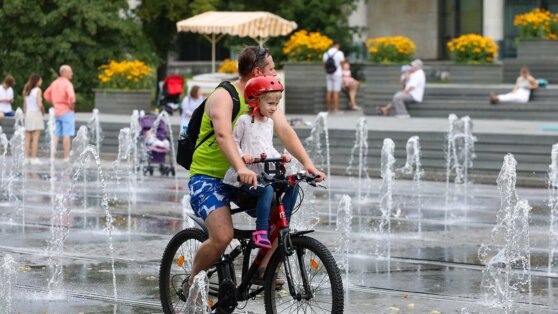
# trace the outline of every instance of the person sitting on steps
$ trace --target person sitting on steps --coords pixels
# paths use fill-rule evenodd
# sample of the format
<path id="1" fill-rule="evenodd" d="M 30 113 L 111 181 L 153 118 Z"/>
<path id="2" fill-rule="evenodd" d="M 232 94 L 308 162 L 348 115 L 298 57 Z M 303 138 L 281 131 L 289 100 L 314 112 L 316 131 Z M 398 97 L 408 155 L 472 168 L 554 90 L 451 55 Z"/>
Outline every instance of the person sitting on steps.
<path id="1" fill-rule="evenodd" d="M 538 84 L 535 78 L 530 75 L 529 67 L 523 65 L 520 70 L 520 74 L 516 81 L 516 82 L 512 91 L 506 94 L 497 95 L 494 93 L 490 93 L 490 104 L 495 105 L 500 102 L 515 103 L 526 103 L 529 101 L 531 90 L 538 88 Z"/>
<path id="2" fill-rule="evenodd" d="M 360 81 L 359 81 L 352 77 L 351 69 L 350 68 L 350 64 L 347 60 L 342 63 L 343 88 L 348 94 L 349 98 L 349 104 L 350 110 L 358 110 L 362 109 L 356 104 L 356 97 L 357 91 L 360 86 Z"/>

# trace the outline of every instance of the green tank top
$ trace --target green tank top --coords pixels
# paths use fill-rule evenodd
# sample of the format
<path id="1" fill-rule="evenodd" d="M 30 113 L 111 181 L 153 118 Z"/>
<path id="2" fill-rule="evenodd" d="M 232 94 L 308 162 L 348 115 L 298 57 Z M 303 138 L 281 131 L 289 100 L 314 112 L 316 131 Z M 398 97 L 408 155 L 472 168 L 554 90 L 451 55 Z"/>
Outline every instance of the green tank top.
<path id="1" fill-rule="evenodd" d="M 220 149 L 214 134 L 210 137 L 195 150 L 190 170 L 190 177 L 199 174 L 222 179 L 230 166 L 228 161 Z M 205 135 L 213 130 L 209 116 L 205 112 L 203 115 L 198 138 L 198 142 L 205 137 Z M 239 91 L 236 85 L 232 84 L 238 93 L 240 102 L 240 109 L 232 124 L 233 129 L 239 116 L 247 112 L 248 108 L 246 104 L 243 96 Z"/>

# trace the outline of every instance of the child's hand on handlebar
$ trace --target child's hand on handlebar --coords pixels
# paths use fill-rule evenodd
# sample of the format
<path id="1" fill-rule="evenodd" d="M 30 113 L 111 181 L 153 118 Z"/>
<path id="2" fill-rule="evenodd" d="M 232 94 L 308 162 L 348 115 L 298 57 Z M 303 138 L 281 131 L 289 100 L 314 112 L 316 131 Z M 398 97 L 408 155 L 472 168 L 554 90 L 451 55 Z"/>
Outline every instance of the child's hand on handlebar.
<path id="1" fill-rule="evenodd" d="M 281 158 L 283 163 L 287 163 L 291 162 L 292 158 L 289 154 L 281 154 Z"/>
<path id="2" fill-rule="evenodd" d="M 249 164 L 253 162 L 254 160 L 254 159 L 251 155 L 247 154 L 242 155 L 242 158 L 245 164 Z"/>
<path id="3" fill-rule="evenodd" d="M 312 166 L 306 168 L 305 170 L 309 173 L 316 176 L 315 182 L 321 182 L 325 180 L 326 178 L 326 174 L 320 171 L 312 165 Z"/>

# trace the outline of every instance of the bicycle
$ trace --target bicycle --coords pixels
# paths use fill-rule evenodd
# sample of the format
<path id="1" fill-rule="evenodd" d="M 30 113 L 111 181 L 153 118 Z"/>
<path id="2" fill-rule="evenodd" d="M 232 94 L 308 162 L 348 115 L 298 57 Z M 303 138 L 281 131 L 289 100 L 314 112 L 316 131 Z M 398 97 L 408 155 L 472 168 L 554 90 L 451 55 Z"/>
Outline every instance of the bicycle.
<path id="1" fill-rule="evenodd" d="M 308 313 L 343 313 L 344 303 L 343 285 L 339 268 L 331 253 L 324 244 L 307 235 L 315 230 L 294 231 L 290 230 L 282 201 L 283 193 L 288 186 L 295 187 L 302 181 L 315 186 L 315 176 L 303 173 L 286 176 L 284 167 L 280 158 L 275 159 L 263 157 L 253 162 L 263 162 L 265 171 L 258 180 L 272 185 L 275 192 L 277 205 L 272 208 L 270 216 L 270 242 L 278 241 L 278 247 L 273 254 L 265 270 L 263 287 L 254 282 L 259 277 L 258 268 L 268 249 L 260 249 L 251 263 L 251 251 L 256 248 L 251 239 L 252 230 L 244 230 L 234 229 L 234 238 L 238 244 L 228 253 L 224 254 L 207 272 L 209 280 L 209 296 L 213 302 L 208 302 L 212 313 L 232 313 L 242 301 L 247 301 L 263 292 L 266 313 Z M 202 219 L 190 215 L 200 228 L 191 228 L 180 231 L 169 241 L 162 258 L 159 276 L 159 283 L 161 302 L 165 313 L 173 313 L 185 311 L 186 301 L 182 293 L 182 284 L 190 274 L 192 263 L 198 246 L 207 239 L 207 230 Z M 239 256 L 243 256 L 240 283 L 237 283 L 234 261 Z M 255 208 L 242 206 L 231 210 L 232 215 Z M 269 164 L 275 164 L 274 170 L 270 170 Z M 278 278 L 285 278 L 282 283 Z M 294 207 L 292 214 L 297 211 Z"/>

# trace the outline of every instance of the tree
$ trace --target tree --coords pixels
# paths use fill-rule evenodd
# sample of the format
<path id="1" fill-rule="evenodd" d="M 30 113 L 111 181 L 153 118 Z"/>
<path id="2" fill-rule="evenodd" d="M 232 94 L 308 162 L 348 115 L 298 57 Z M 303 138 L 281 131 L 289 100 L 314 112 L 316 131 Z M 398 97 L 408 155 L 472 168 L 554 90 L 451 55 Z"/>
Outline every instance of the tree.
<path id="1" fill-rule="evenodd" d="M 119 59 L 130 54 L 146 61 L 150 61 L 150 48 L 146 44 L 139 24 L 127 16 L 128 4 L 127 0 L 115 0 L 111 1 L 99 0 L 82 1 L 78 0 L 46 0 L 42 1 L 24 0 L 1 0 L 0 21 L 0 69 L 6 74 L 12 74 L 16 79 L 18 96 L 28 76 L 33 73 L 41 74 L 46 85 L 57 76 L 58 67 L 63 64 L 71 65 L 75 73 L 73 82 L 78 96 L 78 107 L 91 106 L 92 91 L 98 84 L 98 67 L 111 59 Z"/>
<path id="2" fill-rule="evenodd" d="M 175 51 L 176 47 L 177 29 L 175 24 L 179 21 L 201 13 L 215 9 L 215 4 L 220 0 L 142 0 L 140 5 L 133 11 L 142 22 L 143 32 L 155 48 L 156 53 L 159 59 L 159 66 L 157 70 L 157 80 L 160 81 L 166 76 L 167 58 L 170 51 Z"/>
<path id="3" fill-rule="evenodd" d="M 317 31 L 339 42 L 344 50 L 349 50 L 352 42 L 352 35 L 358 31 L 354 28 L 349 27 L 348 22 L 348 17 L 356 8 L 356 0 L 289 0 L 285 1 L 269 0 L 260 0 L 258 1 L 239 1 L 223 2 L 219 10 L 244 11 L 267 11 L 278 15 L 288 20 L 295 21 L 298 25 L 298 29 L 305 29 L 309 31 Z M 271 38 L 265 45 L 271 48 L 274 58 L 279 61 L 283 58 L 282 47 L 287 39 L 283 37 Z"/>

